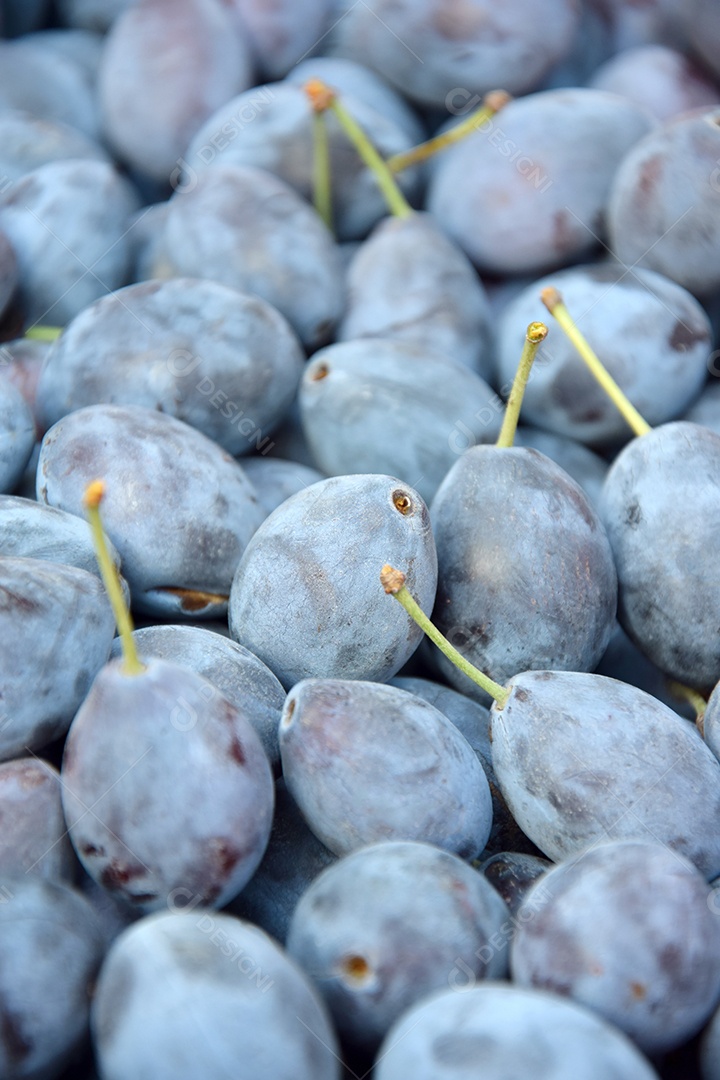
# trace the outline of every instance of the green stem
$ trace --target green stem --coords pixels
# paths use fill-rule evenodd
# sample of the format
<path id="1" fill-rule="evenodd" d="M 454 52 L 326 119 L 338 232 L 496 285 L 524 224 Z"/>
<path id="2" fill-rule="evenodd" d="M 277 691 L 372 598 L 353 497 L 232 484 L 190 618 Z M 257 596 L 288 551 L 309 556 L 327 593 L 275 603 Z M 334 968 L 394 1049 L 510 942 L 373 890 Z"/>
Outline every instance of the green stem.
<path id="1" fill-rule="evenodd" d="M 85 491 L 84 502 L 93 537 L 97 559 L 101 573 L 102 579 L 112 607 L 122 644 L 124 673 L 131 676 L 141 674 L 145 669 L 138 656 L 133 636 L 133 627 L 130 615 L 124 600 L 117 569 L 109 554 L 102 526 L 99 507 L 104 495 L 104 482 L 97 480 L 89 484 Z"/>
<path id="2" fill-rule="evenodd" d="M 616 406 L 636 436 L 644 435 L 652 430 L 644 419 L 606 369 L 572 319 L 558 290 L 553 287 L 547 287 L 541 291 L 541 300 L 559 324 L 607 395 Z"/>
<path id="3" fill-rule="evenodd" d="M 505 448 L 513 446 L 523 400 L 532 365 L 541 342 L 547 337 L 548 329 L 544 323 L 534 322 L 528 325 L 524 344 L 519 363 L 508 399 L 501 429 L 496 443 L 496 447 Z"/>
<path id="4" fill-rule="evenodd" d="M 331 184 L 331 171 L 326 119 L 324 111 L 314 111 L 313 116 L 313 139 L 314 149 L 313 166 L 314 202 L 317 212 L 331 232 L 333 230 Z"/>
<path id="5" fill-rule="evenodd" d="M 36 325 L 27 329 L 24 334 L 24 338 L 51 342 L 56 340 L 62 332 L 62 327 L 49 326 L 43 325 Z"/>
<path id="6" fill-rule="evenodd" d="M 707 703 L 706 699 L 697 691 L 686 685 L 674 680 L 668 680 L 668 688 L 671 694 L 678 699 L 687 701 L 694 710 L 696 715 L 695 719 L 695 723 L 701 735 L 704 737 L 704 720 Z"/>
<path id="7" fill-rule="evenodd" d="M 510 695 L 509 691 L 479 670 L 462 656 L 439 631 L 421 609 L 405 586 L 405 575 L 387 564 L 382 568 L 380 579 L 386 593 L 393 595 L 415 622 L 438 648 L 454 665 L 495 700 L 500 708 L 504 707 Z"/>
<path id="8" fill-rule="evenodd" d="M 486 95 L 481 106 L 460 123 L 444 132 L 404 152 L 391 156 L 386 163 L 391 172 L 396 174 L 414 165 L 419 164 L 465 138 L 474 131 L 478 130 L 483 126 L 513 98 L 504 90 L 495 90 Z"/>
<path id="9" fill-rule="evenodd" d="M 391 214 L 399 218 L 410 217 L 414 212 L 396 182 L 386 163 L 355 120 L 335 96 L 329 106 L 348 138 L 353 144 L 358 154 L 364 163 L 373 173 Z"/>

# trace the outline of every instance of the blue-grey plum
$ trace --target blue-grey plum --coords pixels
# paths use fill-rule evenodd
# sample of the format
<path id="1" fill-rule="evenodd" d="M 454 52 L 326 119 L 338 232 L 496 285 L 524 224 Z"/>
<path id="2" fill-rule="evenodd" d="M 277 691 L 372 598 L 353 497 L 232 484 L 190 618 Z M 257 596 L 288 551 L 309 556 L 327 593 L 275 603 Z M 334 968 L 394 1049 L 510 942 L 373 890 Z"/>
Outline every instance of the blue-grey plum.
<path id="1" fill-rule="evenodd" d="M 304 431 L 314 457 L 323 471 L 331 476 L 374 472 L 394 475 L 415 488 L 427 503 L 433 498 L 439 486 L 468 443 L 495 442 L 500 430 L 500 416 L 490 405 L 496 394 L 481 377 L 447 355 L 421 343 L 386 337 L 344 341 L 317 352 L 305 371 L 300 385 L 299 402 Z"/>
<path id="2" fill-rule="evenodd" d="M 315 471 L 319 471 L 317 463 L 307 442 L 302 425 L 298 401 L 296 396 L 285 419 L 274 433 L 271 442 L 260 452 L 264 455 L 287 460 L 308 467 Z M 321 479 L 325 476 L 321 474 L 317 479 Z M 245 459 L 243 459 L 243 469 L 245 466 Z"/>
<path id="3" fill-rule="evenodd" d="M 311 79 L 319 79 L 337 91 L 344 102 L 348 97 L 360 100 L 383 116 L 391 120 L 408 135 L 413 145 L 418 144 L 427 138 L 427 131 L 419 115 L 406 99 L 369 67 L 349 59 L 327 55 L 319 55 L 304 59 L 293 67 L 286 76 L 288 82 L 302 86 Z"/>
<path id="4" fill-rule="evenodd" d="M 98 1063 L 103 1080 L 196 1080 L 201 1076 L 206 1080 L 259 1080 L 341 1080 L 339 1046 L 325 1006 L 310 980 L 275 942 L 257 927 L 228 915 L 197 909 L 191 913 L 160 913 L 140 920 L 123 933 L 111 947 L 101 970 L 92 1007 L 91 1024 Z"/>
<path id="5" fill-rule="evenodd" d="M 35 422 L 29 405 L 20 390 L 6 378 L 0 378 L 0 493 L 12 493 L 21 479 L 29 460 L 36 441 Z"/>
<path id="6" fill-rule="evenodd" d="M 220 695 L 214 686 L 197 673 L 171 662 L 150 658 L 140 674 L 126 674 L 122 662 L 110 661 L 100 672 L 68 731 L 62 762 L 62 801 L 71 841 L 86 871 L 113 894 L 144 913 L 164 908 L 179 893 L 204 906 L 222 906 L 237 894 L 258 867 L 270 835 L 274 800 L 272 772 L 261 742 L 246 714 Z"/>
<path id="7" fill-rule="evenodd" d="M 463 989 L 481 979 L 501 979 L 507 972 L 508 951 L 502 928 L 509 926 L 509 911 L 503 900 L 482 875 L 457 856 L 429 844 L 404 841 L 383 841 L 356 850 L 322 872 L 304 893 L 294 911 L 287 942 L 288 952 L 314 980 L 327 1004 L 340 1035 L 352 1042 L 375 1050 L 393 1023 L 411 1006 L 434 991 L 445 989 L 458 975 Z"/>
<path id="8" fill-rule="evenodd" d="M 286 941 L 292 915 L 300 898 L 320 872 L 337 861 L 337 857 L 311 831 L 282 779 L 278 779 L 275 788 L 275 810 L 269 842 L 261 863 L 251 879 L 238 895 L 226 908 L 229 913 L 254 923 L 282 943 Z"/>
<path id="9" fill-rule="evenodd" d="M 661 701 L 680 715 L 695 720 L 695 712 L 689 702 L 673 693 L 670 679 L 641 652 L 618 623 L 614 630 L 607 648 L 595 670 L 599 674 L 636 686 Z"/>
<path id="10" fill-rule="evenodd" d="M 659 841 L 692 861 L 708 879 L 720 873 L 720 836 L 715 824 L 720 812 L 720 764 L 693 726 L 659 701 L 638 688 L 597 674 L 555 671 L 527 671 L 509 681 L 510 696 L 504 706 L 491 708 L 494 768 L 504 796 L 520 827 L 549 858 L 558 862 L 601 840 L 634 838 Z"/>
<path id="11" fill-rule="evenodd" d="M 0 561 L 0 639 L 4 643 L 0 655 L 0 760 L 6 760 L 43 747 L 66 731 L 97 673 L 107 660 L 115 630 L 114 618 L 102 584 L 96 575 L 74 567 L 41 559 L 2 557 Z"/>
<path id="12" fill-rule="evenodd" d="M 4 314 L 13 297 L 18 283 L 18 265 L 14 250 L 6 235 L 0 231 L 0 315 Z"/>
<path id="13" fill-rule="evenodd" d="M 112 27 L 103 52 L 98 84 L 104 134 L 118 156 L 142 173 L 158 180 L 167 181 L 196 131 L 219 106 L 252 83 L 251 57 L 230 5 L 214 0 L 145 0 L 122 13 Z"/>
<path id="14" fill-rule="evenodd" d="M 331 0 L 307 0 L 301 5 L 292 0 L 273 0 L 273 4 L 267 4 L 266 0 L 231 0 L 231 5 L 237 13 L 257 68 L 270 79 L 280 79 L 321 43 L 328 27 Z"/>
<path id="15" fill-rule="evenodd" d="M 56 0 L 56 6 L 64 26 L 92 31 L 103 34 L 111 27 L 115 19 L 126 9 L 138 0 Z"/>
<path id="16" fill-rule="evenodd" d="M 78 892 L 66 885 L 27 876 L 16 878 L 3 878 L 0 882 L 0 996 L 2 1003 L 2 1024 L 0 1028 L 0 1075 L 11 1080 L 56 1080 L 87 1038 L 91 995 L 103 953 L 103 941 L 91 907 Z"/>
<path id="17" fill-rule="evenodd" d="M 649 44 L 624 50 L 597 68 L 588 83 L 591 87 L 619 94 L 649 110 L 661 122 L 672 117 L 697 108 L 720 105 L 720 89 L 690 57 L 674 48 L 659 44 Z"/>
<path id="18" fill-rule="evenodd" d="M 550 861 L 538 856 L 527 853 L 506 851 L 494 854 L 484 860 L 480 867 L 481 872 L 492 886 L 499 892 L 513 916 L 515 916 L 525 896 L 535 881 L 553 865 Z"/>
<path id="19" fill-rule="evenodd" d="M 517 447 L 475 446 L 463 453 L 441 484 L 430 509 L 438 555 L 438 586 L 434 616 L 439 629 L 465 657 L 500 684 L 519 671 L 541 668 L 589 671 L 601 660 L 615 624 L 618 585 L 610 545 L 602 523 L 581 488 L 556 464 L 536 450 Z M 485 702 L 488 697 L 443 655 L 438 657 L 440 669 L 451 685 Z"/>
<path id="20" fill-rule="evenodd" d="M 511 102 L 501 112 L 499 122 L 491 121 L 445 152 L 430 177 L 426 207 L 480 269 L 493 274 L 543 272 L 580 260 L 594 252 L 604 232 L 604 212 L 614 174 L 629 149 L 652 128 L 653 121 L 645 111 L 614 94 L 580 87 L 539 92 Z"/>
<path id="21" fill-rule="evenodd" d="M 11 495 L 0 495 L 0 555 L 49 560 L 53 562 L 66 563 L 99 576 L 100 572 L 91 531 L 88 523 L 77 516 L 30 499 Z M 106 538 L 109 554 L 116 567 L 120 570 L 120 558 L 113 544 Z"/>
<path id="22" fill-rule="evenodd" d="M 31 409 L 39 437 L 42 433 L 42 425 L 37 409 L 37 388 L 40 372 L 52 342 L 23 337 L 4 342 L 0 348 L 0 378 L 6 379 L 15 385 L 21 392 Z"/>
<path id="23" fill-rule="evenodd" d="M 100 133 L 97 103 L 91 88 L 80 70 L 67 58 L 36 43 L 32 34 L 17 40 L 0 42 L 0 111 L 4 113 L 19 110 L 30 114 L 41 120 L 65 123 L 93 140 Z"/>
<path id="24" fill-rule="evenodd" d="M 88 29 L 67 27 L 46 27 L 35 33 L 34 42 L 61 55 L 75 64 L 84 75 L 91 86 L 96 87 L 97 75 L 104 46 L 104 40 L 101 34 Z"/>
<path id="25" fill-rule="evenodd" d="M 353 257 L 348 270 L 348 303 L 338 334 L 340 340 L 359 338 L 394 338 L 437 350 L 466 365 L 489 381 L 495 366 L 491 351 L 490 307 L 481 282 L 464 252 L 445 235 L 429 215 L 417 213 L 404 218 L 388 218 L 379 224 Z"/>
<path id="26" fill-rule="evenodd" d="M 170 416 L 138 406 L 95 405 L 73 412 L 54 425 L 43 440 L 37 472 L 37 500 L 84 517 L 83 498 L 87 485 L 99 477 L 106 482 L 107 496 L 103 505 L 103 521 L 106 532 L 118 550 L 135 605 L 152 613 L 213 617 L 224 613 L 233 576 L 245 547 L 265 515 L 240 465 L 216 444 L 194 428 Z"/>
<path id="27" fill-rule="evenodd" d="M 715 685 L 720 678 L 720 580 L 715 572 L 714 553 L 720 522 L 720 436 L 701 425 L 680 421 L 659 427 L 629 443 L 614 460 L 604 484 L 600 512 L 609 537 L 618 574 L 618 620 L 642 652 L 672 678 L 701 690 Z"/>
<path id="28" fill-rule="evenodd" d="M 302 88 L 287 81 L 254 88 L 225 103 L 200 129 L 187 150 L 176 182 L 178 191 L 192 191 L 206 170 L 223 165 L 250 166 L 273 173 L 310 202 L 314 196 L 313 114 L 308 97 Z M 329 114 L 327 121 L 333 200 L 333 226 L 341 240 L 362 239 L 388 211 L 374 175 L 363 163 L 334 116 Z M 342 102 L 384 158 L 408 150 L 413 144 L 412 138 L 395 121 L 359 99 L 349 96 Z M 418 185 L 418 169 L 409 169 L 398 176 L 400 186 L 407 196 L 414 198 Z"/>
<path id="29" fill-rule="evenodd" d="M 61 801 L 61 780 L 57 769 L 38 757 L 12 759 L 0 764 L 0 878 L 38 876 L 51 880 L 73 882 L 78 866 L 67 832 Z"/>
<path id="30" fill-rule="evenodd" d="M 548 992 L 494 982 L 459 993 L 451 989 L 429 996 L 404 1013 L 388 1033 L 379 1051 L 373 1080 L 462 1080 L 474 1074 L 486 1080 L 518 1080 L 532 1076 L 536 1080 L 645 1080 L 660 1080 L 647 1059 L 622 1032 L 588 1009 Z"/>
<path id="31" fill-rule="evenodd" d="M 614 254 L 624 264 L 639 265 L 662 273 L 698 296 L 707 296 L 720 286 L 720 107 L 693 111 L 671 119 L 647 135 L 628 151 L 616 171 L 609 196 L 607 210 L 609 243 Z"/>
<path id="32" fill-rule="evenodd" d="M 445 0 L 373 0 L 351 5 L 337 28 L 333 51 L 368 65 L 413 101 L 442 108 L 451 107 L 462 87 L 462 104 L 500 86 L 517 95 L 535 89 L 551 66 L 570 49 L 577 23 L 578 8 L 569 0 L 510 0 L 499 7 L 486 0 L 447 4 Z"/>
<path id="33" fill-rule="evenodd" d="M 408 587 L 425 611 L 434 602 L 437 577 L 437 559 L 428 511 L 419 494 L 393 477 L 379 474 L 331 477 L 309 486 L 284 502 L 262 524 L 246 548 L 233 579 L 229 608 L 231 636 L 261 658 L 287 688 L 303 678 L 322 677 L 384 681 L 396 674 L 418 646 L 423 634 L 398 604 L 391 604 L 379 583 L 379 571 L 386 562 L 408 568 Z"/>
<path id="34" fill-rule="evenodd" d="M 284 781 L 311 829 L 329 849 L 339 855 L 382 839 L 415 840 L 433 844 L 467 858 L 477 857 L 489 838 L 492 816 L 491 795 L 483 767 L 469 743 L 451 721 L 428 702 L 396 687 L 366 681 L 322 678 L 304 680 L 289 692 L 280 723 L 280 746 Z"/>
<path id="35" fill-rule="evenodd" d="M 487 707 L 446 685 L 421 677 L 398 676 L 388 680 L 390 684 L 417 696 L 431 704 L 452 721 L 465 737 L 479 758 L 488 781 L 492 798 L 492 822 L 491 831 L 486 844 L 485 853 L 510 849 L 518 851 L 536 851 L 535 847 L 521 831 L 509 811 L 500 791 L 492 762 L 492 748 L 490 734 L 490 713 Z"/>
<path id="36" fill-rule="evenodd" d="M 677 5 L 682 14 L 682 27 L 689 37 L 691 44 L 716 77 L 720 77 L 720 14 L 714 0 L 693 0 L 681 2 L 676 0 Z"/>
<path id="37" fill-rule="evenodd" d="M 712 327 L 706 312 L 688 291 L 656 272 L 610 265 L 592 265 L 572 268 L 543 278 L 524 291 L 503 313 L 498 334 L 498 379 L 510 385 L 523 342 L 523 328 L 544 310 L 539 294 L 546 287 L 558 288 L 571 315 L 605 367 L 646 421 L 653 426 L 679 417 L 699 394 L 707 376 L 707 364 L 712 348 Z M 527 422 L 590 445 L 614 445 L 628 441 L 632 434 L 627 422 L 583 362 L 572 343 L 559 329 L 540 345 L 523 400 L 522 416 Z"/>
<path id="38" fill-rule="evenodd" d="M 40 375 L 37 398 L 45 429 L 76 408 L 101 403 L 141 405 L 177 417 L 199 430 L 234 455 L 240 455 L 259 445 L 289 410 L 303 371 L 304 353 L 294 332 L 279 312 L 257 296 L 244 293 L 215 282 L 198 279 L 176 278 L 134 284 L 100 299 L 80 312 L 54 343 Z"/>
<path id="39" fill-rule="evenodd" d="M 0 113 L 0 174 L 7 180 L 13 182 L 18 180 L 28 172 L 54 161 L 73 159 L 84 159 L 108 161 L 108 155 L 98 142 L 66 123 L 38 118 L 25 111 L 18 110 Z"/>
<path id="40" fill-rule="evenodd" d="M 289 321 L 306 347 L 315 349 L 331 338 L 344 304 L 344 282 L 337 251 L 329 231 L 314 210 L 285 182 L 263 170 L 248 166 L 218 165 L 202 174 L 193 190 L 176 191 L 170 202 L 165 232 L 166 252 L 180 274 L 216 280 L 241 291 L 256 293 L 279 310 Z"/>
<path id="41" fill-rule="evenodd" d="M 510 961 L 513 980 L 518 984 L 553 991 L 588 1007 L 629 1035 L 645 1052 L 657 1054 L 680 1046 L 702 1027 L 720 998 L 720 921 L 709 905 L 710 887 L 693 864 L 655 840 L 618 840 L 598 844 L 548 871 L 527 895 L 517 914 L 518 926 L 511 945 Z"/>
<path id="42" fill-rule="evenodd" d="M 279 765 L 278 726 L 286 695 L 280 683 L 266 665 L 248 650 L 228 638 L 205 628 L 193 626 L 164 624 L 135 630 L 134 637 L 140 657 L 160 658 L 191 669 L 206 679 L 216 688 L 218 695 L 222 695 L 244 714 L 253 726 L 273 767 Z M 119 658 L 122 652 L 119 639 L 115 639 L 111 652 L 111 658 Z"/>
<path id="43" fill-rule="evenodd" d="M 598 509 L 602 487 L 609 468 L 608 461 L 575 439 L 527 425 L 522 425 L 517 428 L 514 442 L 516 446 L 533 448 L 556 462 L 583 490 L 594 509 Z"/>
<path id="44" fill-rule="evenodd" d="M 137 208 L 137 197 L 128 182 L 109 163 L 88 159 L 71 159 L 51 162 L 28 172 L 0 195 L 0 225 L 15 249 L 20 271 L 19 290 L 27 321 L 63 325 L 96 298 L 125 284 L 129 266 L 129 242 L 126 235 L 129 217 Z"/>
<path id="45" fill-rule="evenodd" d="M 258 499 L 264 510 L 269 514 L 288 498 L 312 484 L 324 479 L 324 474 L 318 470 L 300 462 L 276 457 L 256 455 L 244 458 L 242 463 L 244 471 L 255 488 Z"/>
<path id="46" fill-rule="evenodd" d="M 715 378 L 705 385 L 700 395 L 684 414 L 682 419 L 687 421 L 705 426 L 720 436 L 720 380 L 716 377 L 720 372 L 718 368 Z M 717 365 L 717 356 L 713 361 Z"/>

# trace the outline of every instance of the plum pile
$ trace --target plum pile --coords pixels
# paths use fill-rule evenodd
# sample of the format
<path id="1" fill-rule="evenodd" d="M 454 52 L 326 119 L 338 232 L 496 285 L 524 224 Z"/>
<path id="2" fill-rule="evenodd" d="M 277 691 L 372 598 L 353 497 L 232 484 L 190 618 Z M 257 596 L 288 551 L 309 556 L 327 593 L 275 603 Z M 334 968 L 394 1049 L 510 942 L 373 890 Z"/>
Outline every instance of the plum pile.
<path id="1" fill-rule="evenodd" d="M 720 1080 L 720 129 L 720 8 L 715 0 L 110 0 L 0 0 L 0 1080 L 685 1080 Z"/>

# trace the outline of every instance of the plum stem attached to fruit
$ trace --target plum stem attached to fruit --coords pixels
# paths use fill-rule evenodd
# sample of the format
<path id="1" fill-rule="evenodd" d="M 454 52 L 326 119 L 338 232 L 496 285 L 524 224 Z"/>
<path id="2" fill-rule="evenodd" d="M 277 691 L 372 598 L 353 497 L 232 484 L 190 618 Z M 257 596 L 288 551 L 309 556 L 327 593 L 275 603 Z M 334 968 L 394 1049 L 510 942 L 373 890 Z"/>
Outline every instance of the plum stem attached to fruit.
<path id="1" fill-rule="evenodd" d="M 695 723 L 700 734 L 704 737 L 704 718 L 707 705 L 706 699 L 697 691 L 686 685 L 674 680 L 669 680 L 667 685 L 670 692 L 673 696 L 681 700 L 688 702 L 695 712 Z"/>
<path id="2" fill-rule="evenodd" d="M 524 344 L 517 370 L 513 382 L 506 406 L 502 426 L 496 444 L 500 448 L 507 448 L 513 446 L 523 400 L 532 365 L 539 347 L 548 335 L 548 327 L 543 322 L 534 322 L 528 325 Z"/>
<path id="3" fill-rule="evenodd" d="M 331 169 L 326 118 L 326 112 L 330 105 L 335 92 L 319 80 L 311 79 L 306 83 L 304 88 L 313 110 L 313 184 L 315 209 L 328 228 L 332 231 Z"/>
<path id="4" fill-rule="evenodd" d="M 636 436 L 646 434 L 652 430 L 609 373 L 574 322 L 568 311 L 558 290 L 551 286 L 541 290 L 541 299 L 543 303 L 559 324 L 595 378 L 618 409 Z"/>
<path id="5" fill-rule="evenodd" d="M 406 577 L 402 572 L 387 564 L 381 569 L 380 580 L 386 593 L 395 597 L 408 614 L 445 656 L 461 671 L 495 700 L 501 709 L 509 699 L 509 691 L 483 673 L 463 657 L 440 632 L 425 614 L 405 586 Z"/>
<path id="6" fill-rule="evenodd" d="M 354 147 L 362 161 L 373 173 L 391 214 L 400 218 L 411 216 L 414 212 L 402 193 L 385 161 L 369 139 L 361 127 L 340 101 L 336 92 L 318 79 L 311 79 L 305 86 L 305 90 L 316 113 L 329 109 L 336 117 L 345 134 Z"/>
<path id="7" fill-rule="evenodd" d="M 102 480 L 95 480 L 87 486 L 83 500 L 92 532 L 96 555 L 104 585 L 110 600 L 121 640 L 123 655 L 123 672 L 128 675 L 139 675 L 146 669 L 138 657 L 133 636 L 133 627 L 129 612 L 125 603 L 117 570 L 109 554 L 102 526 L 99 508 L 105 493 L 105 486 Z"/>
<path id="8" fill-rule="evenodd" d="M 504 90 L 495 90 L 486 94 L 481 106 L 458 124 L 444 132 L 406 151 L 391 156 L 387 161 L 388 168 L 395 174 L 424 161 L 460 141 L 473 132 L 479 130 L 489 122 L 493 116 L 512 100 L 512 96 Z"/>

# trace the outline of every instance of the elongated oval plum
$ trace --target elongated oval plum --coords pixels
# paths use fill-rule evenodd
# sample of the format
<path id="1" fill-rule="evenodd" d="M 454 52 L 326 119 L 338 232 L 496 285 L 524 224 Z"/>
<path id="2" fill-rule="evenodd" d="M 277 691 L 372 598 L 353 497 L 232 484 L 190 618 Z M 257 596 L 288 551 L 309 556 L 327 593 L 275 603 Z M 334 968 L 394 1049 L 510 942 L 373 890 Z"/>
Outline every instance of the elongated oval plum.
<path id="1" fill-rule="evenodd" d="M 517 984 L 554 991 L 590 1008 L 625 1032 L 647 1053 L 659 1054 L 680 1046 L 701 1028 L 720 997 L 720 922 L 708 902 L 712 890 L 694 865 L 662 844 L 650 839 L 605 841 L 547 871 L 527 895 L 518 912 L 518 926 L 511 945 L 511 973 Z"/>
<path id="2" fill-rule="evenodd" d="M 314 980 L 329 1007 L 339 1031 L 354 1043 L 375 1049 L 391 1026 L 406 1009 L 425 996 L 448 985 L 448 972 L 458 967 L 476 980 L 502 978 L 507 970 L 507 950 L 490 943 L 502 939 L 503 926 L 509 923 L 509 912 L 503 900 L 481 874 L 457 856 L 426 843 L 388 840 L 366 846 L 340 859 L 316 878 L 301 898 L 293 914 L 287 945 L 288 952 Z"/>
<path id="3" fill-rule="evenodd" d="M 230 635 L 262 659 L 287 688 L 302 679 L 316 677 L 350 678 L 383 681 L 395 675 L 421 642 L 422 632 L 398 605 L 390 605 L 378 582 L 378 571 L 389 559 L 409 568 L 409 586 L 422 605 L 431 605 L 435 594 L 437 569 L 435 546 L 426 505 L 413 489 L 390 476 L 376 474 L 332 477 L 311 485 L 284 502 L 263 522 L 241 558 L 232 585 L 229 610 Z"/>
<path id="4" fill-rule="evenodd" d="M 381 839 L 416 840 L 430 843 L 468 858 L 477 856 L 487 844 L 492 821 L 492 804 L 488 782 L 478 756 L 456 726 L 433 705 L 399 688 L 362 680 L 332 679 L 307 679 L 293 687 L 285 703 L 280 724 L 280 745 L 284 780 L 312 830 L 330 850 L 340 855 Z"/>
<path id="5" fill-rule="evenodd" d="M 61 778 L 56 768 L 40 758 L 18 758 L 0 764 L 0 878 L 34 876 L 72 884 L 76 876 L 78 864 L 68 836 L 61 801 Z"/>
<path id="6" fill-rule="evenodd" d="M 3 494 L 0 498 L 0 555 L 26 558 L 45 559 L 55 562 L 66 563 L 99 576 L 100 572 L 91 531 L 88 523 L 75 515 L 27 498 Z M 109 555 L 116 567 L 120 570 L 120 557 L 111 541 L 106 537 Z"/>
<path id="7" fill-rule="evenodd" d="M 256 927 L 231 916 L 198 909 L 190 913 L 160 913 L 138 921 L 117 939 L 103 964 L 92 1006 L 91 1025 L 101 1075 L 116 1080 L 137 1080 L 142 1076 L 157 1080 L 228 1080 L 258 1080 L 258 1066 L 266 1080 L 340 1080 L 340 1049 L 327 1010 L 312 983 L 271 937 Z"/>
<path id="8" fill-rule="evenodd" d="M 29 406 L 21 392 L 7 379 L 0 378 L 0 493 L 10 493 L 15 490 L 29 461 L 36 442 L 35 422 Z"/>
<path id="9" fill-rule="evenodd" d="M 41 559 L 2 557 L 0 561 L 0 639 L 4 643 L 0 653 L 0 760 L 6 760 L 43 747 L 66 731 L 97 673 L 107 660 L 115 630 L 113 614 L 102 584 L 96 574 L 74 567 Z"/>
<path id="10" fill-rule="evenodd" d="M 175 278 L 131 285 L 96 301 L 76 316 L 52 346 L 40 375 L 37 401 L 46 429 L 72 410 L 99 403 L 133 404 L 155 409 L 186 422 L 214 440 L 234 456 L 249 452 L 279 423 L 291 405 L 303 370 L 304 354 L 299 341 L 282 314 L 258 296 L 242 293 L 219 283 L 200 279 Z"/>
<path id="11" fill-rule="evenodd" d="M 62 766 L 62 801 L 71 841 L 86 871 L 111 893 L 144 913 L 172 906 L 178 893 L 205 907 L 222 906 L 238 893 L 261 861 L 270 833 L 274 801 L 272 772 L 261 743 L 246 714 L 220 695 L 214 686 L 197 673 L 164 660 L 150 658 L 140 674 L 127 674 L 120 662 L 112 661 L 102 669 L 73 721 L 65 743 Z"/>
<path id="12" fill-rule="evenodd" d="M 95 405 L 73 412 L 53 426 L 43 440 L 37 472 L 37 500 L 84 517 L 83 498 L 87 484 L 100 477 L 106 482 L 107 496 L 103 505 L 103 526 L 119 552 L 135 606 L 154 613 L 210 617 L 224 613 L 232 578 L 247 543 L 264 516 L 252 487 L 237 462 L 203 434 L 178 419 L 138 406 Z"/>
<path id="13" fill-rule="evenodd" d="M 504 707 L 491 707 L 494 768 L 504 796 L 520 827 L 549 858 L 558 862 L 603 839 L 641 838 L 659 841 L 691 860 L 708 880 L 720 874 L 720 764 L 692 726 L 652 696 L 631 685 L 598 674 L 555 671 L 525 671 L 506 684 L 511 693 Z"/>
<path id="14" fill-rule="evenodd" d="M 720 435 L 703 426 L 682 420 L 664 425 L 630 442 L 614 460 L 602 489 L 600 512 L 611 544 L 618 575 L 618 617 L 624 629 L 643 653 L 672 678 L 698 689 L 711 689 L 720 679 L 720 583 L 715 564 L 715 552 L 720 524 Z"/>
<path id="15" fill-rule="evenodd" d="M 553 461 L 533 449 L 479 445 L 468 449 L 456 462 L 441 485 L 430 507 L 438 554 L 438 590 L 434 616 L 439 629 L 464 656 L 500 684 L 522 669 L 592 670 L 603 655 L 616 621 L 617 583 L 610 545 L 602 523 L 581 488 Z M 453 686 L 485 702 L 484 693 L 443 656 L 437 656 L 442 672 Z"/>

